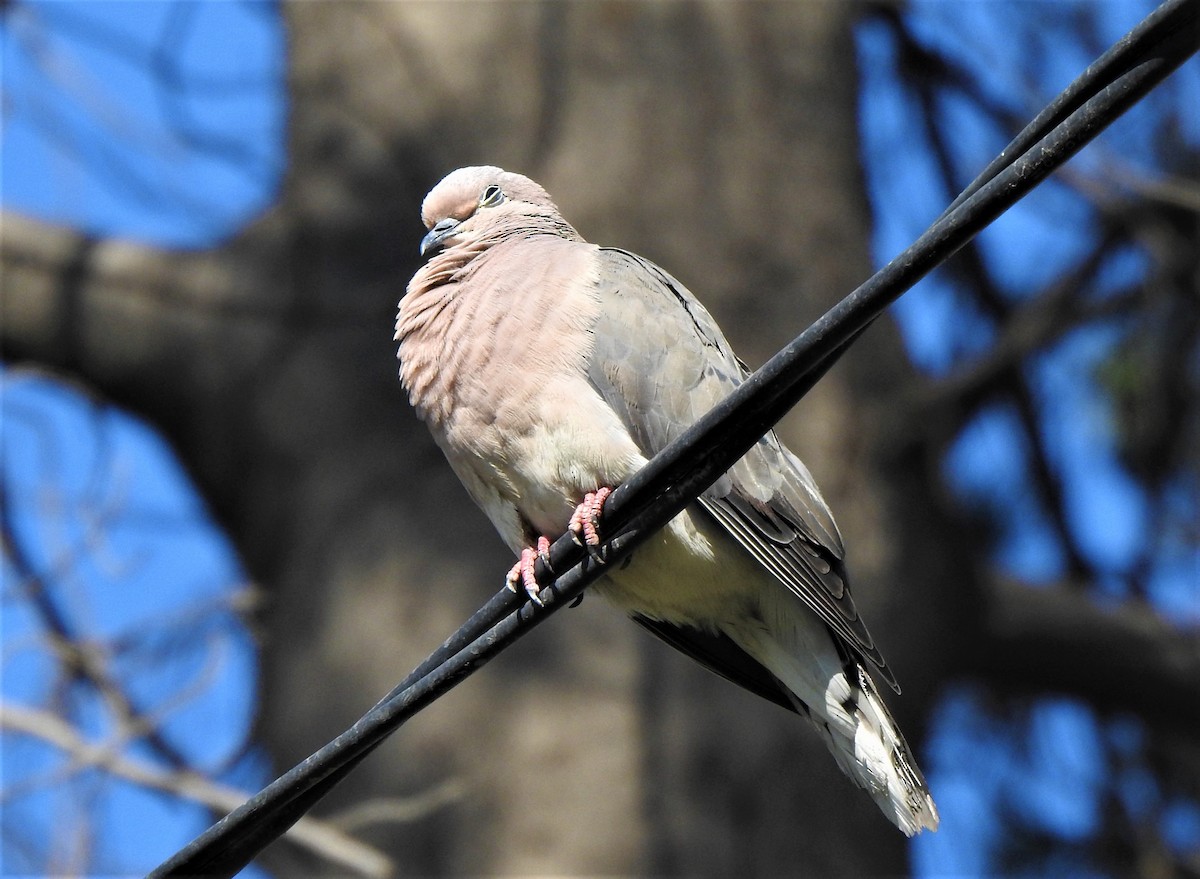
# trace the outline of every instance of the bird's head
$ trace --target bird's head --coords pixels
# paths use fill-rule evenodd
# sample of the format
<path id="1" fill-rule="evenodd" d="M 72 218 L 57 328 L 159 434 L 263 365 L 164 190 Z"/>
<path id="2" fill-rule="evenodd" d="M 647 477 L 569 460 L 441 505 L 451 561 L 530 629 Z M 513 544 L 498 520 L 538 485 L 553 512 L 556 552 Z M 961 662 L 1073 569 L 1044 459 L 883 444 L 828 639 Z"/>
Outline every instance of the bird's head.
<path id="1" fill-rule="evenodd" d="M 429 257 L 457 244 L 489 245 L 512 235 L 540 228 L 574 236 L 574 231 L 564 221 L 546 191 L 529 178 L 491 166 L 474 166 L 459 169 L 449 174 L 430 191 L 422 204 L 422 218 L 428 232 L 421 241 L 420 249 L 422 256 Z"/>

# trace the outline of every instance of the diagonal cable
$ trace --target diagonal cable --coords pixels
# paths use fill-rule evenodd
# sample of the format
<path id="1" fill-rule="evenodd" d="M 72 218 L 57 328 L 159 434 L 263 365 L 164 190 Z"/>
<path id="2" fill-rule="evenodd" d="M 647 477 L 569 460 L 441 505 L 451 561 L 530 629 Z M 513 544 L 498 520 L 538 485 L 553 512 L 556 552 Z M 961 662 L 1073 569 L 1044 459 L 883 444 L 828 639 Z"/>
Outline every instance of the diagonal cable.
<path id="1" fill-rule="evenodd" d="M 1048 176 L 1200 48 L 1200 0 L 1167 0 L 1095 62 L 1029 125 L 918 240 L 796 338 L 681 436 L 612 493 L 605 506 L 604 564 L 591 559 L 565 534 L 550 548 L 551 568 L 566 572 L 542 591 L 543 607 L 503 589 L 418 668 L 346 732 L 282 776 L 155 869 L 151 877 L 195 875 L 231 876 L 280 835 L 405 721 L 460 682 L 525 633 L 578 596 L 614 562 L 620 560 L 671 519 L 730 467 L 814 385 L 882 310 Z M 538 576 L 545 583 L 553 576 L 539 561 Z"/>

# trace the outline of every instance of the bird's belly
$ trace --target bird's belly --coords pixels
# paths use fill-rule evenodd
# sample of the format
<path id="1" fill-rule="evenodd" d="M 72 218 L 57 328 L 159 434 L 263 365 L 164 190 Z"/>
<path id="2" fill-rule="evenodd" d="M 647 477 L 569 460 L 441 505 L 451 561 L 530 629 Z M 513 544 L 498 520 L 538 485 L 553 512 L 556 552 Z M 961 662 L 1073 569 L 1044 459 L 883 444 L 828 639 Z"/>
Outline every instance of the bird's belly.
<path id="1" fill-rule="evenodd" d="M 444 436 L 447 456 L 464 470 L 475 471 L 474 483 L 493 488 L 502 502 L 514 507 L 523 522 L 533 529 L 533 534 L 500 529 L 506 541 L 517 552 L 539 534 L 553 538 L 565 531 L 572 513 L 587 492 L 618 485 L 645 463 L 645 459 L 618 418 L 581 376 L 545 378 L 535 383 L 539 392 L 516 401 L 484 401 L 455 409 Z M 472 490 L 473 497 L 487 510 L 482 491 Z"/>
<path id="2" fill-rule="evenodd" d="M 592 588 L 625 612 L 714 632 L 723 623 L 758 614 L 758 591 L 766 574 L 745 552 L 693 507 L 683 512 L 636 550 L 627 564 L 617 563 L 609 574 Z"/>

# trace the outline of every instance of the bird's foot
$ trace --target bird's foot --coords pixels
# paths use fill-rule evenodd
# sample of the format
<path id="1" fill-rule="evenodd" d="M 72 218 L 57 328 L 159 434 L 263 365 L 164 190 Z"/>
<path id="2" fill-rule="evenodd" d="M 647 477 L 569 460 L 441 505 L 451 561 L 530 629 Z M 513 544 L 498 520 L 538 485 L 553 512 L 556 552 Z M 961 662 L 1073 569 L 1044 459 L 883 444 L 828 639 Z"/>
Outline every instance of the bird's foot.
<path id="1" fill-rule="evenodd" d="M 594 560 L 600 561 L 599 545 L 600 539 L 598 525 L 605 503 L 612 492 L 611 488 L 603 487 L 594 492 L 585 493 L 583 501 L 576 509 L 569 522 L 569 529 L 576 543 L 582 546 Z"/>
<path id="2" fill-rule="evenodd" d="M 550 541 L 546 536 L 540 536 L 537 541 L 536 549 L 529 547 L 523 549 L 520 558 L 508 573 L 506 579 L 507 586 L 514 592 L 518 592 L 518 586 L 522 587 L 532 601 L 540 606 L 544 604 L 539 596 L 541 589 L 536 577 L 535 566 L 538 557 L 542 560 L 547 569 L 552 571 L 549 557 Z"/>

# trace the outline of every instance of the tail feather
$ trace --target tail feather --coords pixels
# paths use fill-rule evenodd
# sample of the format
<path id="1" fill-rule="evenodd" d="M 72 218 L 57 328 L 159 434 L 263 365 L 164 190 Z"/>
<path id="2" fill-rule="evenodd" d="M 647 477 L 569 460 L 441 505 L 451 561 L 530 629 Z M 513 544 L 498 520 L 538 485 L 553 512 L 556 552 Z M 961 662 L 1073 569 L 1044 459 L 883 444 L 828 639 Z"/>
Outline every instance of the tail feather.
<path id="1" fill-rule="evenodd" d="M 791 692 L 801 714 L 808 717 L 817 728 L 839 767 L 853 782 L 868 793 L 888 819 L 909 837 L 926 829 L 936 831 L 940 818 L 927 784 L 895 722 L 866 670 L 854 659 L 845 659 L 823 626 L 818 639 L 813 629 L 803 624 L 792 630 L 796 643 L 787 649 L 762 627 L 729 629 L 728 634 L 768 669 Z"/>
<path id="2" fill-rule="evenodd" d="M 845 706 L 854 723 L 852 737 L 830 731 L 826 742 L 842 771 L 870 795 L 888 818 L 909 837 L 925 829 L 937 830 L 939 815 L 925 780 L 896 724 L 879 695 L 869 675 L 861 665 L 855 663 L 851 671 L 858 680 L 850 687 L 853 701 Z"/>

